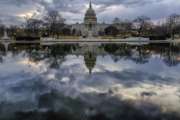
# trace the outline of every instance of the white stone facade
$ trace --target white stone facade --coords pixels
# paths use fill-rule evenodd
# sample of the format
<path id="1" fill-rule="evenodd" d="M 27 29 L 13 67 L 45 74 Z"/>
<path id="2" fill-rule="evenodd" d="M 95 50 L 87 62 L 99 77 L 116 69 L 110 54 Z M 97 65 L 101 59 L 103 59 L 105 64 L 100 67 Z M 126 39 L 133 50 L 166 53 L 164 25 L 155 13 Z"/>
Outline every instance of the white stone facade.
<path id="1" fill-rule="evenodd" d="M 78 24 L 79 23 L 71 25 L 71 29 L 72 31 L 75 30 L 76 31 L 76 35 L 77 34 L 81 33 L 82 36 L 88 36 L 89 29 L 87 27 L 84 23 Z M 109 24 L 103 24 L 105 23 L 101 24 L 97 24 L 93 27 L 91 29 L 92 34 L 93 32 L 93 36 L 97 36 L 98 35 L 100 31 L 104 31 L 105 28 L 109 26 Z"/>

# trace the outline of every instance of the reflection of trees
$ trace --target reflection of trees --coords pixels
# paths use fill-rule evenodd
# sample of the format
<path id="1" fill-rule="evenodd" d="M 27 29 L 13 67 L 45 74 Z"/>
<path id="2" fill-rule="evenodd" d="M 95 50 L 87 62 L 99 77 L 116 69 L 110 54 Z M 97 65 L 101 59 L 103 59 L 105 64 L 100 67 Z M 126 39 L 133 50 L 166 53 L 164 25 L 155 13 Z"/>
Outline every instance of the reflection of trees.
<path id="1" fill-rule="evenodd" d="M 6 52 L 4 51 L 6 51 L 5 44 L 4 46 L 1 42 L 0 44 L 0 51 Z"/>
<path id="2" fill-rule="evenodd" d="M 168 66 L 174 66 L 178 65 L 180 60 L 179 55 L 180 48 L 167 44 L 153 44 L 142 46 L 133 45 L 121 44 L 108 44 L 100 46 L 95 49 L 90 47 L 91 48 L 83 47 L 78 47 L 78 45 L 72 44 L 64 45 L 60 44 L 62 45 L 56 45 L 47 47 L 31 46 L 27 46 L 21 45 L 23 46 L 15 45 L 10 45 L 10 50 L 14 56 L 18 55 L 19 54 L 23 52 L 21 51 L 26 51 L 24 55 L 28 57 L 29 57 L 30 60 L 34 62 L 38 62 L 46 59 L 52 68 L 56 68 L 64 61 L 64 57 L 69 54 L 73 54 L 75 50 L 76 51 L 80 52 L 81 55 L 83 53 L 86 66 L 89 68 L 90 72 L 92 72 L 92 70 L 96 63 L 96 58 L 97 54 L 100 55 L 105 55 L 106 53 L 111 56 L 111 58 L 115 61 L 113 62 L 117 62 L 121 59 L 128 60 L 130 60 L 138 64 L 144 64 L 148 62 L 152 55 L 152 54 L 161 55 L 161 60 Z M 5 56 L 3 55 L 4 54 L 0 55 L 0 62 L 2 62 L 3 61 L 2 56 Z"/>
<path id="3" fill-rule="evenodd" d="M 64 60 L 64 56 L 55 56 L 57 57 L 52 57 L 50 58 L 48 63 L 50 63 L 50 68 L 58 69 L 59 67 L 65 59 Z"/>
<path id="4" fill-rule="evenodd" d="M 30 59 L 29 60 L 36 63 L 41 61 L 43 60 L 47 60 L 47 63 L 51 65 L 49 66 L 53 68 L 58 68 L 60 64 L 64 61 L 64 55 L 65 57 L 68 53 L 69 54 L 77 48 L 77 45 L 73 44 L 75 45 L 56 45 L 47 47 L 43 47 L 31 45 L 18 45 L 14 44 L 9 47 L 11 48 L 10 50 L 14 57 L 15 56 L 16 56 L 24 51 L 26 53 L 22 54 Z"/>
<path id="5" fill-rule="evenodd" d="M 64 57 L 66 55 L 72 52 L 72 50 L 76 49 L 75 45 L 54 45 L 56 46 L 52 46 L 48 49 L 51 49 L 49 50 L 50 52 L 48 56 L 50 61 L 49 61 L 51 69 L 52 68 L 59 68 L 60 64 L 65 60 Z"/>
<path id="6" fill-rule="evenodd" d="M 3 56 L 0 50 L 0 63 L 3 63 Z"/>
<path id="7" fill-rule="evenodd" d="M 124 44 L 116 45 L 118 44 L 107 44 L 103 46 L 104 50 L 111 55 L 113 60 L 116 62 L 120 59 L 124 58 L 125 59 L 130 58 L 131 54 L 131 50 L 130 52 L 131 49 L 128 45 Z"/>
<path id="8" fill-rule="evenodd" d="M 140 47 L 137 47 L 136 51 L 135 52 L 135 56 L 130 59 L 139 64 L 144 64 L 148 62 L 150 57 L 151 57 L 151 56 L 150 52 L 147 52 L 144 48 Z"/>
<path id="9" fill-rule="evenodd" d="M 168 49 L 167 47 L 164 53 L 164 57 L 163 55 L 164 59 L 164 61 L 166 65 L 172 67 L 170 66 L 175 66 L 179 64 L 180 61 L 178 60 L 179 48 L 175 47 L 170 45 Z"/>
<path id="10" fill-rule="evenodd" d="M 0 63 L 3 63 L 3 55 L 5 54 L 3 45 L 1 43 L 0 46 Z"/>
<path id="11" fill-rule="evenodd" d="M 32 50 L 27 50 L 26 52 L 28 56 L 30 61 L 32 61 L 36 63 L 42 61 L 42 60 L 46 60 L 46 61 L 50 66 L 50 68 L 57 68 L 55 69 L 59 68 L 59 66 L 62 62 L 63 60 L 64 62 L 64 54 L 59 54 L 52 52 L 53 50 L 50 51 L 50 49 L 43 50 L 31 49 Z"/>
<path id="12" fill-rule="evenodd" d="M 130 46 L 123 44 L 125 45 L 119 45 L 118 49 L 114 54 L 113 52 L 112 60 L 113 58 L 114 62 L 117 62 L 121 59 L 126 59 L 124 60 L 129 59 L 130 59 L 132 55 L 132 52 Z"/>
<path id="13" fill-rule="evenodd" d="M 143 64 L 147 63 L 149 59 L 151 56 L 150 52 L 144 48 L 139 46 L 134 49 L 135 46 L 132 46 L 124 44 L 119 45 L 113 44 L 109 44 L 111 45 L 106 45 L 104 46 L 104 50 L 107 52 L 111 55 L 112 55 L 113 60 L 116 62 L 120 59 L 132 60 L 133 61 L 137 63 Z"/>
<path id="14" fill-rule="evenodd" d="M 42 55 L 41 52 L 39 50 L 33 49 L 34 50 L 30 51 L 28 55 L 29 55 L 29 59 L 34 62 L 38 62 L 44 59 L 43 53 Z"/>
<path id="15" fill-rule="evenodd" d="M 111 54 L 115 53 L 118 49 L 119 48 L 118 45 L 114 44 L 108 44 L 107 46 L 107 44 L 103 46 L 105 51 L 109 53 L 110 54 Z"/>
<path id="16" fill-rule="evenodd" d="M 64 55 L 68 53 L 71 53 L 71 49 L 72 50 L 74 46 L 72 45 L 54 45 L 56 46 L 52 46 L 49 48 L 51 52 L 50 54 L 53 56 Z"/>

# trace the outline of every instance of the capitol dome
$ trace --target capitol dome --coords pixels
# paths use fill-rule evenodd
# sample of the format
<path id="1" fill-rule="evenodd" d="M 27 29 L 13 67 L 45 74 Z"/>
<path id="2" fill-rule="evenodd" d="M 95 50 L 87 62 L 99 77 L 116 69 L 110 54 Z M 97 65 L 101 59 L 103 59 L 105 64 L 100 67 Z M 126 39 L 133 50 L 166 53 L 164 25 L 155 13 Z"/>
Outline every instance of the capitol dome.
<path id="1" fill-rule="evenodd" d="M 85 19 L 89 18 L 87 17 L 92 18 L 96 18 L 96 16 L 95 11 L 91 8 L 89 8 L 86 13 L 85 15 Z"/>
<path id="2" fill-rule="evenodd" d="M 97 24 L 97 19 L 95 11 L 93 10 L 91 0 L 89 6 L 89 7 L 87 11 L 86 12 L 84 20 L 85 25 L 89 27 L 91 27 Z"/>

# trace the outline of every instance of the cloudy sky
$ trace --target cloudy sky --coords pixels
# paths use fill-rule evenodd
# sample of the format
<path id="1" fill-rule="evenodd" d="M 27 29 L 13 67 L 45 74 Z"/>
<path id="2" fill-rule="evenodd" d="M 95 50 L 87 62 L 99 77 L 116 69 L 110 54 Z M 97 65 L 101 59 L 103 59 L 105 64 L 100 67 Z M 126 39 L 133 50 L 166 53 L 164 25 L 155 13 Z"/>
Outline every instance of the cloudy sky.
<path id="1" fill-rule="evenodd" d="M 66 23 L 72 23 L 81 22 L 83 21 L 83 17 L 85 12 L 88 7 L 89 0 L 0 0 L 0 13 L 1 17 L 0 18 L 4 23 L 13 24 L 18 24 L 23 21 L 24 17 L 30 17 L 34 16 L 35 17 L 40 18 L 45 15 L 48 10 L 52 10 L 55 9 L 59 11 L 62 15 L 63 17 L 67 19 Z M 180 0 L 92 0 L 93 2 L 93 6 L 97 14 L 99 23 L 100 22 L 111 22 L 114 17 L 118 17 L 122 19 L 133 19 L 138 16 L 143 15 L 149 16 L 150 17 L 154 20 L 158 20 L 162 19 L 166 17 L 170 14 L 175 13 L 180 14 Z"/>

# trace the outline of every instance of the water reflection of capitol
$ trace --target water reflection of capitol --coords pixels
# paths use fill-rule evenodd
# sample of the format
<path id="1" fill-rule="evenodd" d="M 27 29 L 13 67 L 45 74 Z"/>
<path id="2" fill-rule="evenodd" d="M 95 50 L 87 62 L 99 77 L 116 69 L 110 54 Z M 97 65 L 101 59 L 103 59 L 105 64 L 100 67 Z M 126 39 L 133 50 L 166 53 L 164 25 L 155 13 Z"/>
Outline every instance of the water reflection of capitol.
<path id="1" fill-rule="evenodd" d="M 92 73 L 92 71 L 94 68 L 96 64 L 96 55 L 91 52 L 86 52 L 84 56 L 84 60 L 85 64 L 88 69 L 90 74 Z"/>

